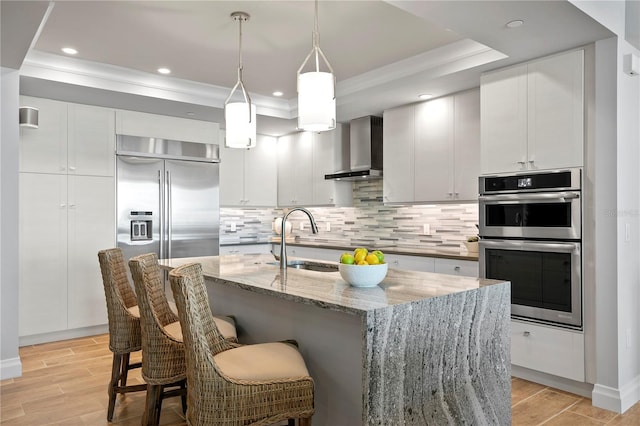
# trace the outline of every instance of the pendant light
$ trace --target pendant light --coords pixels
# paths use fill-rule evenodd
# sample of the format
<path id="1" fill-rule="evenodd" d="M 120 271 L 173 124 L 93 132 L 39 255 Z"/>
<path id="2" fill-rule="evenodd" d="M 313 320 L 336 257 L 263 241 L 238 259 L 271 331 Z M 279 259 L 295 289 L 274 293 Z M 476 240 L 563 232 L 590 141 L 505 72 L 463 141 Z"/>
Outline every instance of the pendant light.
<path id="1" fill-rule="evenodd" d="M 320 132 L 334 129 L 336 125 L 335 80 L 333 69 L 319 46 L 318 17 L 318 0 L 315 0 L 314 26 L 311 52 L 307 56 L 297 72 L 298 110 L 298 128 L 302 130 Z M 315 63 L 314 71 L 302 73 L 304 67 L 313 55 Z M 330 72 L 320 72 L 320 57 Z"/>
<path id="2" fill-rule="evenodd" d="M 250 15 L 244 12 L 233 12 L 231 16 L 233 20 L 239 22 L 239 40 L 238 67 L 237 71 L 238 79 L 231 92 L 225 101 L 224 105 L 225 113 L 225 146 L 232 148 L 251 148 L 256 146 L 256 114 L 255 105 L 252 104 L 250 97 L 245 88 L 242 79 L 242 23 L 249 20 Z M 238 86 L 240 88 L 245 102 L 230 102 L 231 99 Z"/>

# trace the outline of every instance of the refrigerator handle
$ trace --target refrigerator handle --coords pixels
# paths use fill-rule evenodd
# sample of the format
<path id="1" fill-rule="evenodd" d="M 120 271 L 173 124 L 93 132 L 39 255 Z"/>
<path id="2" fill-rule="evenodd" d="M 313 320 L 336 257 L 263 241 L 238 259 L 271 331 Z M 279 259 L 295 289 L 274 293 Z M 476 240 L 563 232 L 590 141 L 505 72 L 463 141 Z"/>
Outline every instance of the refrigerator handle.
<path id="1" fill-rule="evenodd" d="M 172 230 L 172 217 L 171 210 L 172 212 L 171 187 L 171 175 L 169 170 L 167 170 L 166 173 L 167 198 L 167 210 L 166 208 L 167 213 L 168 235 L 167 241 L 168 253 L 168 258 L 171 258 L 171 254 Z"/>
<path id="2" fill-rule="evenodd" d="M 165 209 L 164 190 L 162 171 L 158 169 L 158 173 L 159 199 L 159 225 L 158 223 L 160 241 L 159 242 L 159 255 L 160 259 L 165 258 L 164 247 L 165 243 L 164 216 Z"/>

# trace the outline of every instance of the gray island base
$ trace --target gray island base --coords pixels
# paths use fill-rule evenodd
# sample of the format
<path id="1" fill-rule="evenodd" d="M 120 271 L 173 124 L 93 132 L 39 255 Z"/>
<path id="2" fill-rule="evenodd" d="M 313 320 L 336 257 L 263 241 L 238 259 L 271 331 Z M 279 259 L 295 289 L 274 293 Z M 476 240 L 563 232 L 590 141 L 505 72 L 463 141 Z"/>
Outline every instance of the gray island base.
<path id="1" fill-rule="evenodd" d="M 510 328 L 510 283 L 499 281 L 412 271 L 390 269 L 384 281 L 375 288 L 353 288 L 343 281 L 339 273 L 291 269 L 282 274 L 270 255 L 245 255 L 161 260 L 161 265 L 168 269 L 192 262 L 202 263 L 212 310 L 217 313 L 236 316 L 240 342 L 249 343 L 295 339 L 315 381 L 315 404 L 313 426 L 392 425 L 511 425 Z"/>

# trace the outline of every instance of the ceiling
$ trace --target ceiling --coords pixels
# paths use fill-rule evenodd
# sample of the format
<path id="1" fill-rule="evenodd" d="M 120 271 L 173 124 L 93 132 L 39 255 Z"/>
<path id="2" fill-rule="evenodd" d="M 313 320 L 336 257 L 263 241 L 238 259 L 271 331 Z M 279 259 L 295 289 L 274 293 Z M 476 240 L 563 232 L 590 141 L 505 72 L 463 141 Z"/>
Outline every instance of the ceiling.
<path id="1" fill-rule="evenodd" d="M 313 1 L 14 1 L 2 0 L 2 66 L 21 69 L 21 93 L 36 96 L 222 122 L 222 104 L 237 80 L 239 26 L 229 15 L 239 9 L 252 15 L 242 28 L 243 80 L 257 107 L 259 133 L 279 135 L 296 130 L 296 72 L 311 48 L 314 6 Z M 338 121 L 344 122 L 369 114 L 381 114 L 384 109 L 418 101 L 418 93 L 429 93 L 438 96 L 478 86 L 480 72 L 594 42 L 613 35 L 567 1 L 320 1 L 318 6 L 320 46 L 336 72 Z M 515 18 L 525 22 L 520 28 L 509 29 L 504 25 Z M 80 52 L 71 58 L 59 50 L 68 45 Z M 171 68 L 169 77 L 156 73 L 158 67 Z M 276 89 L 285 93 L 281 98 L 271 95 Z"/>

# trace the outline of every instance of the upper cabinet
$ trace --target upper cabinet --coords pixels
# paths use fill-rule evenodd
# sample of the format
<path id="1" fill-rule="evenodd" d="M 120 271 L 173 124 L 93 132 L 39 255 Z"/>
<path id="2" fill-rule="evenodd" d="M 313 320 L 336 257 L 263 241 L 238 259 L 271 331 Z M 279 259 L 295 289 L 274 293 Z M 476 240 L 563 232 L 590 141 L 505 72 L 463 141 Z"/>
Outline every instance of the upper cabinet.
<path id="1" fill-rule="evenodd" d="M 124 135 L 158 138 L 191 142 L 223 145 L 223 141 L 219 141 L 219 124 L 206 121 L 196 120 L 174 117 L 124 110 L 118 110 L 116 113 L 116 133 Z"/>
<path id="2" fill-rule="evenodd" d="M 583 165 L 584 125 L 584 53 L 582 49 L 483 74 L 481 78 L 481 174 L 531 170 L 553 169 L 567 167 L 578 167 Z"/>
<path id="3" fill-rule="evenodd" d="M 114 110 L 106 108 L 75 104 L 46 99 L 21 96 L 21 105 L 39 108 L 39 125 L 37 129 L 21 128 L 20 172 L 26 172 L 104 176 L 114 176 L 114 155 L 115 149 Z"/>
<path id="4" fill-rule="evenodd" d="M 474 89 L 426 102 L 384 111 L 384 181 L 383 185 L 384 201 L 392 203 L 421 202 L 465 201 L 477 199 L 479 167 L 478 159 L 480 150 L 480 106 L 479 89 Z"/>
<path id="5" fill-rule="evenodd" d="M 220 146 L 220 153 L 221 161 L 220 168 L 220 205 L 231 207 L 274 207 L 277 203 L 277 139 L 269 136 L 257 135 L 256 147 L 249 149 L 239 149 Z"/>
<path id="6" fill-rule="evenodd" d="M 348 137 L 348 127 L 339 123 L 334 130 L 320 133 L 308 132 L 301 132 L 283 136 L 278 139 L 278 185 L 278 206 L 337 206 L 351 205 L 352 189 L 351 183 L 324 179 L 325 174 L 329 174 L 337 171 L 341 164 L 342 147 Z"/>

